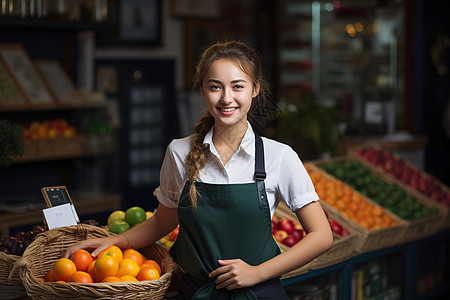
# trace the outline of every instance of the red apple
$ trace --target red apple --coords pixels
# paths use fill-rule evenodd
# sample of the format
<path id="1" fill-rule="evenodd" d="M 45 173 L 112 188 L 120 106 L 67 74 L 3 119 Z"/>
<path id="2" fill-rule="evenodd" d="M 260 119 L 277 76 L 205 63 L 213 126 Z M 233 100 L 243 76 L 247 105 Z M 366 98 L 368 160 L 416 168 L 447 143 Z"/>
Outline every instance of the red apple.
<path id="1" fill-rule="evenodd" d="M 333 220 L 329 221 L 331 229 L 331 230 L 337 234 L 341 235 L 342 233 L 342 227 L 337 221 Z"/>
<path id="2" fill-rule="evenodd" d="M 351 234 L 349 230 L 347 228 L 343 227 L 341 232 L 341 236 L 349 236 Z"/>
<path id="3" fill-rule="evenodd" d="M 394 162 L 393 158 L 389 157 L 390 158 L 385 157 L 385 162 L 384 160 L 383 168 L 386 172 L 391 173 L 393 171 L 394 167 Z"/>
<path id="4" fill-rule="evenodd" d="M 285 231 L 289 234 L 291 234 L 294 232 L 295 228 L 294 222 L 291 220 L 287 218 L 281 218 L 278 223 L 278 228 Z"/>
<path id="5" fill-rule="evenodd" d="M 276 230 L 277 232 L 278 227 L 277 222 L 275 220 L 271 220 L 271 226 L 272 234 L 275 234 Z"/>
<path id="6" fill-rule="evenodd" d="M 298 241 L 297 238 L 292 235 L 289 235 L 281 242 L 285 245 L 289 247 L 291 247 L 295 245 Z"/>
<path id="7" fill-rule="evenodd" d="M 292 233 L 292 237 L 293 235 L 297 240 L 297 242 L 301 240 L 304 236 L 304 234 L 303 230 L 296 230 Z"/>
<path id="8" fill-rule="evenodd" d="M 288 235 L 286 231 L 282 230 L 277 230 L 274 235 L 275 239 L 279 242 L 282 242 Z"/>

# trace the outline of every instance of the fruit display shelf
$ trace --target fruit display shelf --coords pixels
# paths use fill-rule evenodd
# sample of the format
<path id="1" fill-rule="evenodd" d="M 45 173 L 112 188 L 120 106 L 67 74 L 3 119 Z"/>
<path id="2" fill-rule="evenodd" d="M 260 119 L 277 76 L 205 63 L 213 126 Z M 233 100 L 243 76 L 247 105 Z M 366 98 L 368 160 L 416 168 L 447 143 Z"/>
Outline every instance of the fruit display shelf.
<path id="1" fill-rule="evenodd" d="M 334 232 L 334 241 L 331 249 L 302 267 L 283 275 L 282 279 L 293 277 L 302 274 L 306 273 L 311 270 L 315 270 L 327 267 L 341 262 L 350 258 L 353 254 L 353 250 L 360 234 L 355 228 L 345 222 L 339 223 L 348 230 L 348 234 L 344 236 L 340 236 Z M 287 218 L 293 221 L 297 220 L 296 216 L 287 206 L 283 201 L 278 206 L 275 214 L 279 219 L 283 218 Z M 278 243 L 281 251 L 285 251 L 290 248 L 282 243 Z M 335 215 L 332 213 L 327 214 L 330 220 L 336 220 Z"/>
<path id="2" fill-rule="evenodd" d="M 397 155 L 385 150 L 382 147 L 372 146 L 357 148 L 349 151 L 349 155 L 357 159 L 372 168 L 382 176 L 388 177 L 406 190 L 410 190 L 412 194 L 417 194 L 440 207 L 445 213 L 445 217 L 442 224 L 442 229 L 450 228 L 450 188 L 440 181 L 413 164 Z"/>
<path id="3" fill-rule="evenodd" d="M 374 202 L 377 203 L 402 219 L 407 225 L 403 236 L 397 236 L 397 240 L 401 243 L 405 243 L 426 237 L 432 235 L 440 230 L 445 217 L 446 212 L 440 207 L 424 198 L 413 194 L 410 190 L 406 190 L 389 177 L 381 176 L 380 173 L 365 165 L 360 161 L 349 155 L 345 155 L 325 160 L 320 160 L 312 161 L 311 164 L 319 168 L 333 177 L 342 181 Z"/>
<path id="4" fill-rule="evenodd" d="M 345 216 L 329 204 L 326 203 L 325 199 L 321 199 L 321 203 L 327 213 L 332 216 L 339 222 L 345 224 L 359 233 L 355 242 L 353 250 L 354 253 L 359 254 L 383 249 L 398 245 L 400 241 L 398 237 L 403 237 L 407 228 L 407 222 L 406 222 L 391 212 L 383 208 L 355 190 L 351 190 L 355 194 L 360 195 L 361 201 L 366 202 L 369 207 L 378 207 L 382 209 L 384 214 L 385 214 L 397 224 L 394 226 L 389 226 L 372 230 L 364 227 L 348 217 Z M 307 167 L 310 173 L 314 172 L 318 172 L 328 180 L 333 181 L 338 180 L 322 170 L 312 163 L 307 163 Z"/>
<path id="5" fill-rule="evenodd" d="M 73 137 L 61 137 L 41 139 L 26 139 L 25 144 L 24 153 L 22 157 L 17 158 L 16 162 L 22 162 L 37 161 L 51 159 L 60 159 L 77 157 L 89 155 L 94 155 L 113 152 L 114 150 L 114 137 L 110 135 L 100 136 L 89 136 L 77 135 Z"/>

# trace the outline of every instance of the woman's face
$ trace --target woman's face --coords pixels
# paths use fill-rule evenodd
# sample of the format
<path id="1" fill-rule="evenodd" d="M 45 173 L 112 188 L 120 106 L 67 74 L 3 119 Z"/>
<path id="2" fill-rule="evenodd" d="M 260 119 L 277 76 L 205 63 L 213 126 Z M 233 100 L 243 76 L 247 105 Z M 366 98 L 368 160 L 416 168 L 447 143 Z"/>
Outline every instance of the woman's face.
<path id="1" fill-rule="evenodd" d="M 254 88 L 252 79 L 237 65 L 235 61 L 228 59 L 217 59 L 211 66 L 203 79 L 201 92 L 205 100 L 208 110 L 214 118 L 216 127 L 247 126 L 247 113 L 249 112 L 253 98 L 258 94 L 258 87 Z"/>

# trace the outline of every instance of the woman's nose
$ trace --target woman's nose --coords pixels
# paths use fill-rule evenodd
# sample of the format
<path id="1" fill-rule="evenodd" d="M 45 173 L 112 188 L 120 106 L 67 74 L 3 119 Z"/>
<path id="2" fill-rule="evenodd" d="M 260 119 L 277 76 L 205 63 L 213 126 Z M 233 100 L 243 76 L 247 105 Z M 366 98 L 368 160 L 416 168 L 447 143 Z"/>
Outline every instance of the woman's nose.
<path id="1" fill-rule="evenodd" d="M 226 104 L 231 103 L 232 101 L 232 95 L 231 91 L 227 90 L 229 89 L 224 89 L 223 92 L 221 99 L 221 103 Z"/>

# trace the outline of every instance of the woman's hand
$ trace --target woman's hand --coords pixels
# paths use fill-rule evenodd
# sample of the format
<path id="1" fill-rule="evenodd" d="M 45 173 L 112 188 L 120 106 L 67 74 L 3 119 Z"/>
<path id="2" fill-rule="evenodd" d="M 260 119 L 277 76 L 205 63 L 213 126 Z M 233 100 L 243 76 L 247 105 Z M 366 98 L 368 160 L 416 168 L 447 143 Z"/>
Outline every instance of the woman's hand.
<path id="1" fill-rule="evenodd" d="M 115 236 L 102 238 L 95 238 L 83 240 L 76 243 L 67 248 L 65 253 L 63 257 L 70 258 L 75 251 L 79 249 L 85 249 L 89 251 L 92 251 L 91 254 L 93 257 L 97 257 L 100 252 L 105 249 L 116 244 L 121 241 L 118 239 L 123 239 L 125 238 L 119 235 Z"/>
<path id="2" fill-rule="evenodd" d="M 225 288 L 229 290 L 235 289 L 243 287 L 247 287 L 252 286 L 260 282 L 260 279 L 258 275 L 257 268 L 246 263 L 240 259 L 231 259 L 229 260 L 218 260 L 218 263 L 222 266 L 211 272 L 209 275 L 210 278 L 217 277 L 215 281 L 216 287 L 218 289 Z"/>

